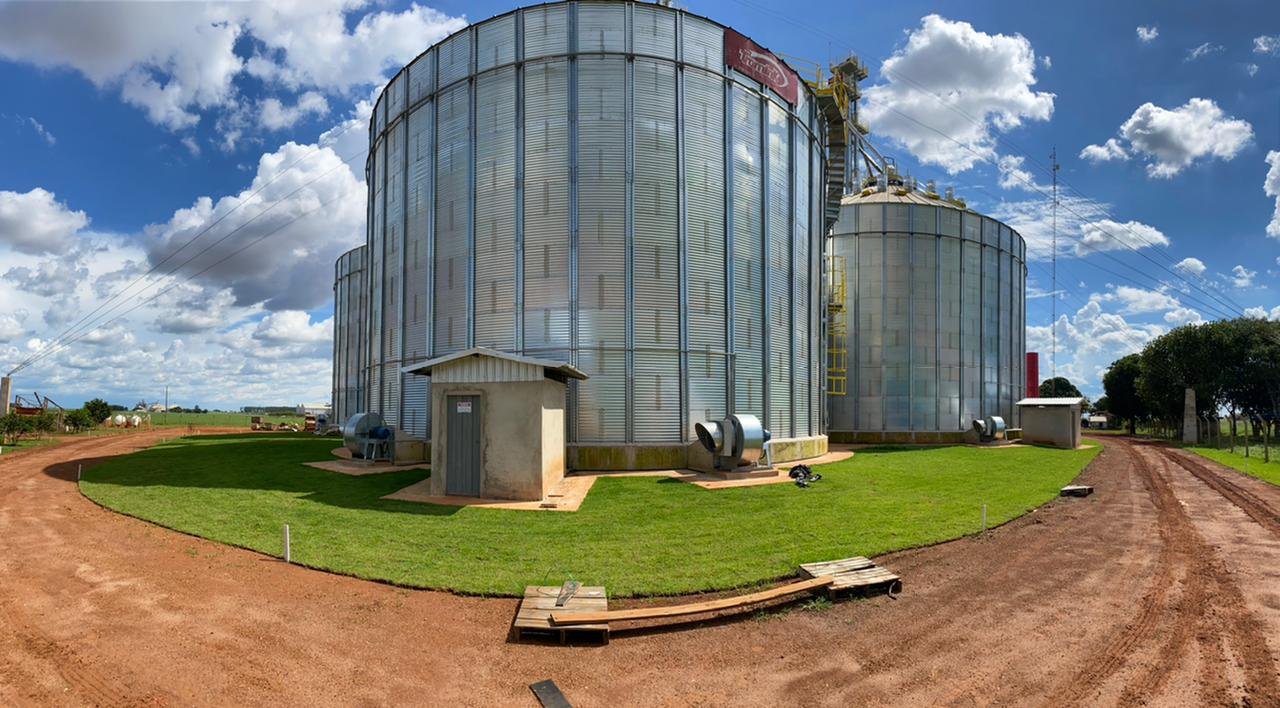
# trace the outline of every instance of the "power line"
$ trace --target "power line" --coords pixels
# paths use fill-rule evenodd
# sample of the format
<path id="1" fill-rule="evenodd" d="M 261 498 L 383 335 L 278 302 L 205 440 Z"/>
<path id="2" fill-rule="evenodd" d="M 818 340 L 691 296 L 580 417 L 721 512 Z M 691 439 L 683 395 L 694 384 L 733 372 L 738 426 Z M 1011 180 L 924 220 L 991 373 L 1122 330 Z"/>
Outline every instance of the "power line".
<path id="1" fill-rule="evenodd" d="M 48 342 L 42 348 L 22 362 L 7 375 L 11 375 L 26 367 L 31 357 L 63 338 L 105 307 L 114 300 L 130 290 L 141 281 L 149 276 L 187 247 L 251 201 L 264 190 L 288 174 L 299 164 L 320 153 L 315 151 L 298 158 L 282 169 L 278 174 L 255 189 L 237 204 L 197 233 L 123 288 L 101 302 L 96 308 L 85 315 Z M 360 121 L 353 121 L 350 125 L 332 134 L 331 139 L 341 135 L 360 125 Z M 240 226 L 243 227 L 292 194 L 277 201 Z M 358 153 L 342 160 L 342 164 L 362 154 Z M 189 263 L 190 259 L 179 266 Z"/>
<path id="2" fill-rule="evenodd" d="M 1243 310 L 1238 304 L 1217 294 L 1204 289 L 1181 273 L 1173 270 L 1155 261 L 1149 256 L 1116 236 L 1108 230 L 1076 213 L 1077 217 L 1092 225 L 1110 238 L 1133 251 L 1205 295 L 1225 306 L 1233 316 L 1243 314 Z M 884 69 L 884 60 L 873 54 L 861 54 L 880 61 L 882 73 L 900 80 L 931 96 L 944 106 L 976 125 L 985 128 L 985 123 L 945 100 L 943 97 L 912 78 L 892 69 Z M 795 26 L 837 41 L 845 41 L 825 31 L 798 21 L 787 15 L 745 0 L 734 0 L 742 5 L 778 18 Z M 952 137 L 895 109 L 889 108 L 894 112 L 924 127 L 940 134 L 973 154 L 984 163 L 992 164 L 992 160 Z M 1033 166 L 1048 171 L 1024 150 L 1000 134 L 995 134 L 995 140 L 1011 147 L 1025 159 L 1030 159 Z M 1146 239 L 1126 224 L 1118 224 L 1136 240 L 1158 250 L 1162 247 Z M 1073 187 L 1072 188 L 1083 200 L 1094 201 Z M 1041 191 L 1035 184 L 1027 180 L 1021 180 Z M 1170 261 L 1174 260 L 1166 254 Z"/>
<path id="3" fill-rule="evenodd" d="M 103 302 L 96 308 L 18 364 L 8 375 L 13 375 L 38 360 L 46 349 L 56 346 L 60 341 L 74 333 L 89 333 L 100 326 L 100 318 L 108 316 L 126 301 L 121 300 L 110 307 L 97 318 L 93 318 L 115 300 L 143 279 L 155 272 L 160 266 L 232 213 L 228 212 L 153 267 L 125 288 Z M 337 164 L 296 188 L 213 242 L 164 273 L 161 278 L 170 276 L 230 238 L 293 196 L 342 167 L 350 160 L 368 152 L 367 147 L 349 156 L 341 158 Z M 137 291 L 138 296 L 161 281 L 157 280 Z M 274 179 L 278 179 L 288 173 L 287 169 Z M 292 223 L 301 217 L 296 217 L 284 225 Z"/>
<path id="4" fill-rule="evenodd" d="M 217 261 L 190 276 L 195 278 L 225 262 L 303 218 L 353 193 L 352 191 L 347 191 L 317 205 L 238 248 Z M 139 302 L 110 320 L 99 326 L 103 327 L 109 326 L 160 297 L 183 283 L 179 281 L 172 284 L 148 298 Z M 58 344 L 56 348 L 43 352 L 30 363 L 34 364 L 40 360 L 64 351 L 73 344 L 94 331 L 95 328 L 80 333 L 73 338 Z"/>

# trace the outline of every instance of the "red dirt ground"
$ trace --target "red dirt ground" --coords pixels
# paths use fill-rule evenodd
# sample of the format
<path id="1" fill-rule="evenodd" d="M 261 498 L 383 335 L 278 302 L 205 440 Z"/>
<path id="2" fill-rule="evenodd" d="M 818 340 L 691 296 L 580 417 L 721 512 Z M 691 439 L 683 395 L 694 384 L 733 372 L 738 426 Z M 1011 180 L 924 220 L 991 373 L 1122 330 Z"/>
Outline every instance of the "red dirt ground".
<path id="1" fill-rule="evenodd" d="M 1079 479 L 1097 489 L 1089 498 L 1059 500 L 985 535 L 876 559 L 905 578 L 900 599 L 879 598 L 670 630 L 616 633 L 608 647 L 517 646 L 506 639 L 517 601 L 405 590 L 289 566 L 270 558 L 175 533 L 104 510 L 77 494 L 75 466 L 139 448 L 169 433 L 161 431 L 70 443 L 0 463 L 0 705 L 382 704 L 421 703 L 536 705 L 527 684 L 553 678 L 574 705 L 869 704 L 1280 704 L 1280 489 L 1180 451 L 1115 438 Z"/>

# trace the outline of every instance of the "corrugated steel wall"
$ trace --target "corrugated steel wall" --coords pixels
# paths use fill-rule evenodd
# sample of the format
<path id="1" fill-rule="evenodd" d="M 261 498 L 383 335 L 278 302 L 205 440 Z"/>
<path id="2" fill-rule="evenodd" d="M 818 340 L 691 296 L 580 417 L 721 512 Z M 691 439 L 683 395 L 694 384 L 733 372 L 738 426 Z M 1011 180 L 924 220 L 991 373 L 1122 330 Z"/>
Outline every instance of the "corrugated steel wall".
<path id="1" fill-rule="evenodd" d="M 1000 414 L 1010 426 L 1017 423 L 1015 403 L 1023 394 L 1022 370 L 1025 347 L 1025 242 L 1014 230 L 992 219 L 947 206 L 876 202 L 844 204 L 832 240 L 833 253 L 845 257 L 849 312 L 853 323 L 850 333 L 851 396 L 828 398 L 829 428 L 834 431 L 964 431 L 975 418 Z"/>
<path id="2" fill-rule="evenodd" d="M 424 53 L 387 86 L 371 119 L 368 321 L 361 329 L 377 356 L 366 364 L 367 406 L 415 434 L 429 435 L 428 378 L 398 374 L 399 366 L 480 345 L 573 363 L 590 376 L 569 386 L 570 442 L 687 442 L 696 422 L 734 411 L 760 414 L 778 437 L 818 433 L 821 425 L 820 258 L 820 147 L 816 117 L 805 95 L 797 107 L 724 65 L 722 26 L 680 11 L 647 3 L 577 1 L 527 8 L 471 26 Z"/>
<path id="3" fill-rule="evenodd" d="M 366 302 L 366 246 L 360 246 L 340 256 L 335 265 L 334 309 L 333 421 L 342 424 L 350 415 L 365 410 L 363 399 L 365 326 L 367 321 Z"/>

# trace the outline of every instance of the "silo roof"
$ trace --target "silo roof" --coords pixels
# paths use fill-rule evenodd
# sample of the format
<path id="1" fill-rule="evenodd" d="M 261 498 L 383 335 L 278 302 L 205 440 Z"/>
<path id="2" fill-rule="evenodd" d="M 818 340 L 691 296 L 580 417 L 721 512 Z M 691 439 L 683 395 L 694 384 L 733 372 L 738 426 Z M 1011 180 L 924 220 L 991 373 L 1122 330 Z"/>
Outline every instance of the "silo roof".
<path id="1" fill-rule="evenodd" d="M 873 191 L 869 194 L 857 193 L 845 195 L 841 200 L 841 205 L 856 204 L 889 203 L 899 203 L 945 207 L 963 211 L 974 211 L 948 201 L 942 195 L 930 196 L 923 192 L 916 190 L 894 190 L 884 191 Z"/>

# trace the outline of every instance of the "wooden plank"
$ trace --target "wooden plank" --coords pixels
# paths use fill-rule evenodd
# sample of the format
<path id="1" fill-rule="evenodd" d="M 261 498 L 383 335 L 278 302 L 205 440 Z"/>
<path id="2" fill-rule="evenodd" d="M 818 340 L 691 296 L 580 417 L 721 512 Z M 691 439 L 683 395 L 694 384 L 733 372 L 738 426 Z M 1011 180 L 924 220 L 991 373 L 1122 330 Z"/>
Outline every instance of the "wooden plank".
<path id="1" fill-rule="evenodd" d="M 825 576 L 800 581 L 783 586 L 740 596 L 680 605 L 630 609 L 588 613 L 568 613 L 561 611 L 552 611 L 551 622 L 556 625 L 573 625 L 616 621 L 666 618 L 735 608 L 767 601 L 828 586 L 834 582 L 834 577 Z"/>
<path id="2" fill-rule="evenodd" d="M 608 610 L 606 591 L 603 587 L 580 587 L 562 608 L 556 605 L 564 586 L 527 586 L 513 623 L 517 640 L 522 639 L 526 633 L 560 639 L 562 643 L 568 639 L 565 632 L 570 632 L 577 638 L 593 638 L 608 643 L 608 625 L 598 623 L 556 627 L 551 622 L 552 611 L 575 613 L 580 612 L 599 612 Z"/>
<path id="3" fill-rule="evenodd" d="M 802 576 L 817 577 L 824 575 L 834 575 L 844 571 L 857 570 L 873 567 L 875 563 L 864 557 L 855 557 L 840 560 L 800 564 L 800 571 Z"/>

